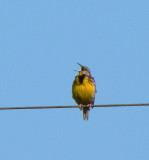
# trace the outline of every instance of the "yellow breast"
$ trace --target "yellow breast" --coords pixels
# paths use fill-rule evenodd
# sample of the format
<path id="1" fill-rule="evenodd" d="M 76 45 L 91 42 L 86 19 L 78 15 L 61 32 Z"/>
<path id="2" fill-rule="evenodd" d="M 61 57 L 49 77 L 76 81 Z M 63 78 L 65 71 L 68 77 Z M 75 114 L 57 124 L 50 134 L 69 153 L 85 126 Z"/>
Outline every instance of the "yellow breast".
<path id="1" fill-rule="evenodd" d="M 90 82 L 89 81 L 87 76 L 85 79 L 84 77 L 83 83 L 76 82 L 73 86 L 72 90 L 73 94 L 73 97 L 78 104 L 81 104 L 86 105 L 91 103 L 91 105 L 94 101 L 95 95 L 95 86 Z"/>

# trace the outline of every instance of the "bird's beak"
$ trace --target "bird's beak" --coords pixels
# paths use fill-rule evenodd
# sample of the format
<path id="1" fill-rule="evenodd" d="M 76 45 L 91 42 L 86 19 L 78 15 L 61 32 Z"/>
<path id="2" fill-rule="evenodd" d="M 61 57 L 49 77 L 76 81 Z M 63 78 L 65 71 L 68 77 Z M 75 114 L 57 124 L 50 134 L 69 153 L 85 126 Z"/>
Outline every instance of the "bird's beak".
<path id="1" fill-rule="evenodd" d="M 79 72 L 82 70 L 73 70 Z"/>
<path id="2" fill-rule="evenodd" d="M 79 63 L 76 64 L 80 65 L 80 67 L 82 67 L 84 66 Z"/>

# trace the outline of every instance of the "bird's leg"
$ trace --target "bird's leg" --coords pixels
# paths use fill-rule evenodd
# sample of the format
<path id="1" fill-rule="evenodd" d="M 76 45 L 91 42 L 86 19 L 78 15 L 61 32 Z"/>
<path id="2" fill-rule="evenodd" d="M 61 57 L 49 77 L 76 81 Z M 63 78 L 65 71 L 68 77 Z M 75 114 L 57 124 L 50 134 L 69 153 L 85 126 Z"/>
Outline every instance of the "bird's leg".
<path id="1" fill-rule="evenodd" d="M 79 104 L 80 112 L 83 108 L 83 105 L 81 104 Z"/>
<path id="2" fill-rule="evenodd" d="M 89 107 L 93 109 L 94 105 L 92 104 L 88 104 Z"/>

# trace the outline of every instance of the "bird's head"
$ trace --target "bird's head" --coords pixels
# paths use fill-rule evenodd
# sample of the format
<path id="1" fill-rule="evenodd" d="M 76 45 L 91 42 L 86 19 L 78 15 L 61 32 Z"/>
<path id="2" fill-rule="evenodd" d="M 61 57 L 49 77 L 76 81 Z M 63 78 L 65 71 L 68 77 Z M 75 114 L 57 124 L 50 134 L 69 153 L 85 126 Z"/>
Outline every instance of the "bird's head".
<path id="1" fill-rule="evenodd" d="M 78 71 L 80 76 L 84 75 L 91 76 L 91 72 L 89 68 L 78 63 L 76 64 L 80 65 L 81 69 L 82 70 L 76 70 Z"/>

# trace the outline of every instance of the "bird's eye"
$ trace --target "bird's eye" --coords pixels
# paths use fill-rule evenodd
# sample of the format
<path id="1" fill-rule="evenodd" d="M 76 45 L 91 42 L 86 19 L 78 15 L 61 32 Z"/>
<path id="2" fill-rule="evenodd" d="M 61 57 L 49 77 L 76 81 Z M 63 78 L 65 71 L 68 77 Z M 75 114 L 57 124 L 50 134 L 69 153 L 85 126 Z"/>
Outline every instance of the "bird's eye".
<path id="1" fill-rule="evenodd" d="M 87 68 L 85 67 L 83 67 L 83 70 L 87 70 Z"/>

